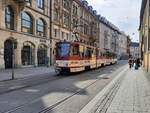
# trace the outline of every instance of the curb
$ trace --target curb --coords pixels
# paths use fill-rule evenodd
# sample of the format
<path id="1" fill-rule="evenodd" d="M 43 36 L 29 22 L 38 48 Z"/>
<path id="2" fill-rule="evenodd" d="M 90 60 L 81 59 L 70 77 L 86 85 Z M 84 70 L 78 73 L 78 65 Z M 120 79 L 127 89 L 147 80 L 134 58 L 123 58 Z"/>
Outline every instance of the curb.
<path id="1" fill-rule="evenodd" d="M 81 109 L 82 110 L 78 113 L 91 113 L 91 112 L 98 102 L 102 99 L 103 99 L 103 98 L 112 87 L 113 86 L 118 82 L 118 81 L 124 74 L 128 69 L 127 67 L 126 69 L 125 69 L 118 74 L 107 86 L 94 97 L 86 106 L 85 104 L 85 107 Z"/>

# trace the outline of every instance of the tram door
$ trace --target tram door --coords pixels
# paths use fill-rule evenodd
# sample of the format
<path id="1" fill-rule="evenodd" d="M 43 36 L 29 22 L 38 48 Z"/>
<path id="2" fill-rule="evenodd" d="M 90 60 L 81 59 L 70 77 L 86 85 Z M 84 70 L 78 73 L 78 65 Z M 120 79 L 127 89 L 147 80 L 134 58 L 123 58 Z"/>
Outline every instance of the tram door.
<path id="1" fill-rule="evenodd" d="M 12 64 L 13 52 L 13 48 L 12 41 L 10 40 L 6 40 L 4 44 L 4 53 L 5 67 L 7 69 L 12 68 Z"/>

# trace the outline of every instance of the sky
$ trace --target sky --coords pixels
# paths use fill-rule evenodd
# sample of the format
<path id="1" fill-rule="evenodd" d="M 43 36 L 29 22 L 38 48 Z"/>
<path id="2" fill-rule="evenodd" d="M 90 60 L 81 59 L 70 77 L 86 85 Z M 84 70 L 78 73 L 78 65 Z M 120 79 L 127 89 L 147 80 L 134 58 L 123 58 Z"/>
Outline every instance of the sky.
<path id="1" fill-rule="evenodd" d="M 97 10 L 98 14 L 102 15 L 102 16 L 106 17 L 106 19 L 113 23 L 116 26 L 122 31 L 124 31 L 128 36 L 129 34 L 132 40 L 133 41 L 138 42 L 139 40 L 139 34 L 138 30 L 139 26 L 139 19 L 140 15 L 141 1 L 143 0 L 87 0 L 90 6 L 91 5 L 92 5 L 94 10 Z"/>

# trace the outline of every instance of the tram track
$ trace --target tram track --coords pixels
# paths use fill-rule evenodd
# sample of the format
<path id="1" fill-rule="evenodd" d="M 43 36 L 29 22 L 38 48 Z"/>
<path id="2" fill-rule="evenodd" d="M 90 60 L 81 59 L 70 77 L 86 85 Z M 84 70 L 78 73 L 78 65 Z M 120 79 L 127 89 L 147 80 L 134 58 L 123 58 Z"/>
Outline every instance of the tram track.
<path id="1" fill-rule="evenodd" d="M 67 100 L 79 93 L 86 89 L 87 88 L 91 86 L 100 80 L 102 79 L 98 79 L 96 80 L 87 86 L 83 88 L 78 90 L 74 93 L 60 101 L 42 110 L 36 113 L 45 113 L 49 111 L 57 106 Z M 38 99 L 25 103 L 19 106 L 17 106 L 17 107 L 5 112 L 1 112 L 4 113 L 15 113 L 15 111 L 16 111 L 23 108 L 24 106 L 28 105 L 32 106 L 33 103 L 38 101 L 39 100 L 41 99 L 39 97 Z"/>
<path id="2" fill-rule="evenodd" d="M 100 78 L 97 77 L 97 80 L 96 80 L 82 89 L 81 89 L 77 91 L 73 94 L 59 102 L 51 106 L 44 109 L 39 112 L 36 113 L 48 113 L 53 109 L 64 102 L 68 100 L 74 96 L 77 96 L 75 95 L 79 94 L 86 89 L 90 87 L 98 82 L 103 79 L 107 79 L 104 77 Z M 118 82 L 120 82 L 120 84 L 123 77 L 121 77 Z M 114 84 L 113 88 L 115 86 Z M 117 71 L 116 73 L 118 73 Z M 110 78 L 106 78 L 108 79 Z M 117 85 L 118 85 L 118 84 L 117 83 Z"/>
<path id="3" fill-rule="evenodd" d="M 45 113 L 49 111 L 57 106 L 62 103 L 74 96 L 78 94 L 79 93 L 80 93 L 94 84 L 104 78 L 97 78 L 96 80 L 88 85 L 81 89 L 76 90 L 74 93 L 65 98 L 58 102 L 57 102 L 54 104 L 46 108 L 45 108 L 42 110 L 36 113 Z M 34 103 L 39 101 L 41 99 L 39 98 L 37 99 L 35 99 L 29 102 L 27 102 L 10 110 L 8 110 L 4 112 L 1 113 L 14 113 L 19 110 L 26 106 L 30 106 L 28 105 L 32 106 Z M 60 76 L 55 79 L 52 80 L 55 81 L 63 78 L 70 77 L 74 77 L 72 76 L 67 76 L 63 77 L 65 76 L 62 77 Z M 97 72 L 93 73 L 93 71 L 90 71 L 90 74 L 91 72 L 93 76 L 99 74 Z M 30 87 L 34 87 L 32 86 L 27 86 L 29 87 L 24 87 L 23 89 Z M 87 72 L 83 74 L 87 74 L 88 73 L 89 75 L 89 72 Z M 82 74 L 80 75 L 76 75 L 78 76 L 82 76 Z M 48 79 L 47 83 L 50 82 Z M 46 84 L 45 82 L 44 84 Z"/>
<path id="4" fill-rule="evenodd" d="M 59 76 L 56 74 L 51 75 L 53 76 L 48 76 L 44 77 L 44 76 L 39 77 L 30 79 L 31 78 L 25 78 L 14 80 L 17 82 L 25 82 L 22 84 L 13 84 L 12 82 L 12 86 L 10 83 L 9 87 L 5 87 L 5 90 L 1 90 L 1 86 L 0 89 L 0 95 L 1 95 L 15 91 L 21 90 L 35 86 L 41 85 L 43 84 L 47 84 L 48 82 L 55 81 L 60 79 L 65 78 L 72 76 L 81 76 L 90 72 L 90 73 L 95 74 L 98 74 L 95 72 L 93 73 L 93 70 L 88 70 L 90 71 L 82 72 L 78 73 L 78 75 L 73 74 L 71 75 L 66 76 L 68 75 L 59 75 Z M 102 69 L 106 67 L 102 67 L 98 69 L 95 71 Z M 2 84 L 5 82 L 0 82 L 0 84 Z M 9 83 L 7 80 L 6 84 L 8 82 L 7 86 Z"/>

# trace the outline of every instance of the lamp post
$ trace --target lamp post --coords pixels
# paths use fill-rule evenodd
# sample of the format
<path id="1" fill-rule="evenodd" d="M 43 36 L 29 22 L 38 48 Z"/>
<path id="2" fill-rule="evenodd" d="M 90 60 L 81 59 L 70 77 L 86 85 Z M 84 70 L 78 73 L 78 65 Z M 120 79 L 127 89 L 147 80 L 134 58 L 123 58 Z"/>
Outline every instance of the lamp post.
<path id="1" fill-rule="evenodd" d="M 17 47 L 17 40 L 13 38 L 11 39 L 12 41 L 12 80 L 16 79 L 15 78 L 14 67 L 15 69 L 15 50 Z"/>

